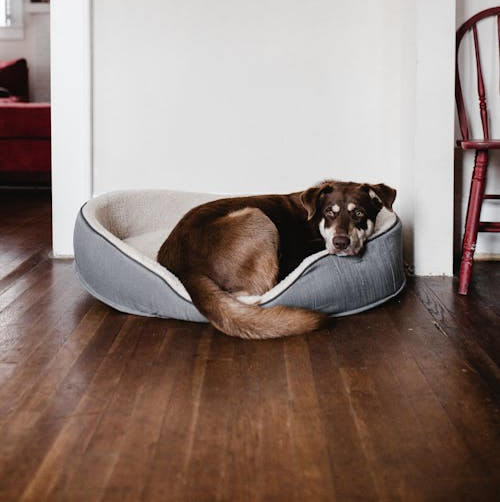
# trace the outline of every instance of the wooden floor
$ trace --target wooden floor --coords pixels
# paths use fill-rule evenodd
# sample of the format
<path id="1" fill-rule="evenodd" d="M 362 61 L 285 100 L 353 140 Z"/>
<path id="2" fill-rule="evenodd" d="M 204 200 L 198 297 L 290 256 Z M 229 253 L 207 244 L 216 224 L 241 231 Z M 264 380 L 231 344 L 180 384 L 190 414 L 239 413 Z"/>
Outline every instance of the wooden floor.
<path id="1" fill-rule="evenodd" d="M 142 318 L 118 313 L 88 295 L 75 278 L 71 261 L 55 261 L 50 258 L 50 203 L 48 192 L 0 192 L 0 501 L 296 501 L 500 501 L 500 263 L 478 264 L 469 297 L 456 296 L 452 279 L 440 278 L 413 280 L 397 300 L 369 312 L 338 320 L 330 331 L 282 340 L 251 342 L 224 337 L 205 325 Z"/>

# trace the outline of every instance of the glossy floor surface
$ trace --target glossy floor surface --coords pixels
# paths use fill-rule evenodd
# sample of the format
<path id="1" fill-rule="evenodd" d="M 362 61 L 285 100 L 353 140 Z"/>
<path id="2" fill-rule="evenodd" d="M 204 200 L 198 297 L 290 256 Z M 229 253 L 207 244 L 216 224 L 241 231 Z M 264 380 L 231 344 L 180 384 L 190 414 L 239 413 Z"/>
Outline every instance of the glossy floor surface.
<path id="1" fill-rule="evenodd" d="M 331 330 L 288 339 L 254 342 L 231 339 L 204 325 L 136 317 L 118 313 L 89 296 L 75 279 L 72 262 L 50 259 L 50 201 L 48 192 L 1 191 L 0 196 L 0 501 L 323 501 L 499 501 L 500 485 L 500 263 L 477 264 L 469 297 L 456 296 L 454 282 L 448 278 L 411 279 L 403 295 L 372 311 L 336 321 Z"/>

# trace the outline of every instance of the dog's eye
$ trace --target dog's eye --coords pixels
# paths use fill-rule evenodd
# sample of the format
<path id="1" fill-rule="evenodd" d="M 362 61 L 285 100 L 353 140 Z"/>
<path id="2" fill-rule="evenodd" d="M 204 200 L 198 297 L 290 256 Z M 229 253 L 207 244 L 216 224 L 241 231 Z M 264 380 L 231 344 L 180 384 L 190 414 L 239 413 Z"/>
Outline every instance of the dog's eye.
<path id="1" fill-rule="evenodd" d="M 355 209 L 354 209 L 352 213 L 355 218 L 362 218 L 364 216 L 364 212 L 361 209 L 357 208 Z"/>
<path id="2" fill-rule="evenodd" d="M 334 212 L 332 207 L 330 207 L 325 210 L 325 216 L 332 218 L 336 216 L 336 213 Z"/>

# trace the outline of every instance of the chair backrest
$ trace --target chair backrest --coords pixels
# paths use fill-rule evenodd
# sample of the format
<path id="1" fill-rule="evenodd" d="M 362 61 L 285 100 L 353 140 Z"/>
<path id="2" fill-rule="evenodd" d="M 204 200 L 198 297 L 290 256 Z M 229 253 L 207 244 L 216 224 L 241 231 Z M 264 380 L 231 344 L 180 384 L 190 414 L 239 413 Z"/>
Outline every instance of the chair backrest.
<path id="1" fill-rule="evenodd" d="M 471 139 L 469 126 L 460 79 L 459 68 L 459 52 L 460 44 L 467 32 L 472 31 L 476 64 L 477 78 L 477 89 L 479 100 L 479 109 L 483 135 L 483 139 L 490 139 L 490 133 L 488 119 L 488 112 L 486 98 L 486 93 L 481 62 L 477 23 L 486 18 L 492 17 L 496 17 L 497 40 L 498 47 L 500 51 L 500 6 L 484 10 L 475 15 L 461 25 L 457 31 L 456 36 L 456 81 L 455 94 L 462 140 L 467 140 Z"/>

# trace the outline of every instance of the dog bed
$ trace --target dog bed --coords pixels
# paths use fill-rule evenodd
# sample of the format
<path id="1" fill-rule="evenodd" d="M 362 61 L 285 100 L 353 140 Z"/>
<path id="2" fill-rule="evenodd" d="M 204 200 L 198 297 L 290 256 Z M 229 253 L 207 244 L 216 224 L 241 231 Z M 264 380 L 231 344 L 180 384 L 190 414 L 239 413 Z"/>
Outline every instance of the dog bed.
<path id="1" fill-rule="evenodd" d="M 77 218 L 74 233 L 74 247 L 76 272 L 87 291 L 103 302 L 122 312 L 144 316 L 169 318 L 201 322 L 207 321 L 193 305 L 187 292 L 177 277 L 156 261 L 156 254 L 168 234 L 187 211 L 197 205 L 222 197 L 217 195 L 159 190 L 141 190 L 112 192 L 93 198 L 83 206 Z M 383 210 L 376 224 L 376 229 L 361 257 L 341 257 L 328 254 L 325 250 L 308 257 L 288 276 L 261 297 L 240 297 L 242 301 L 257 303 L 263 306 L 285 305 L 313 309 L 335 316 L 357 313 L 381 304 L 398 294 L 406 284 L 401 249 L 401 224 L 395 213 Z"/>

